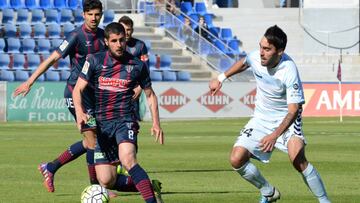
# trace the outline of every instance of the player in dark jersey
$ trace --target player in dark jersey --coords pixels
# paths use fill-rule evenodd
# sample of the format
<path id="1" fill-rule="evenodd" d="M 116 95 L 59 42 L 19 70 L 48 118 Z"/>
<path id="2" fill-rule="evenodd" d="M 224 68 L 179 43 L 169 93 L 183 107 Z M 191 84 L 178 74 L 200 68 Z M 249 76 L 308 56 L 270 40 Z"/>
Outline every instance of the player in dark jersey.
<path id="1" fill-rule="evenodd" d="M 151 82 L 148 69 L 141 60 L 126 52 L 126 48 L 125 31 L 122 25 L 118 23 L 111 23 L 105 27 L 105 42 L 109 49 L 108 51 L 88 55 L 87 60 L 84 64 L 78 80 L 73 92 L 74 105 L 76 111 L 78 128 L 81 130 L 81 125 L 87 122 L 89 117 L 83 109 L 81 95 L 89 84 L 95 87 L 95 114 L 98 136 L 95 151 L 95 160 L 97 177 L 101 185 L 109 189 L 118 189 L 120 178 L 116 171 L 116 165 L 121 161 L 122 165 L 129 173 L 136 187 L 147 203 L 153 202 L 157 202 L 151 183 L 147 174 L 140 166 L 137 162 L 136 156 L 137 146 L 137 135 L 139 126 L 133 110 L 132 99 L 134 93 L 133 89 L 138 85 L 143 89 L 146 95 L 153 118 L 153 126 L 151 130 L 156 139 L 160 144 L 164 144 L 164 136 L 160 125 L 157 98 L 151 86 Z"/>
<path id="2" fill-rule="evenodd" d="M 147 47 L 143 41 L 132 37 L 133 32 L 134 30 L 133 28 L 134 24 L 131 18 L 127 16 L 123 16 L 117 21 L 123 25 L 125 29 L 126 39 L 126 50 L 134 56 L 138 58 L 145 63 L 149 68 L 149 60 Z M 134 89 L 134 93 L 133 97 L 134 101 L 133 103 L 136 117 L 140 121 L 141 119 L 139 110 L 139 98 L 141 94 L 142 90 L 140 86 L 138 86 Z"/>
<path id="3" fill-rule="evenodd" d="M 105 50 L 106 48 L 104 41 L 104 31 L 98 27 L 102 14 L 102 4 L 100 0 L 85 0 L 83 6 L 84 24 L 72 31 L 71 33 L 53 53 L 45 60 L 41 63 L 37 69 L 26 82 L 23 83 L 15 90 L 14 95 L 16 96 L 20 94 L 24 96 L 30 91 L 31 87 L 38 77 L 45 72 L 62 57 L 70 56 L 71 64 L 71 74 L 67 81 L 67 83 L 64 94 L 69 111 L 75 116 L 75 112 L 72 100 L 72 90 L 75 85 L 82 67 L 86 59 L 87 54 L 89 54 Z M 93 184 L 97 182 L 94 163 L 94 151 L 96 139 L 96 127 L 95 120 L 92 116 L 94 109 L 94 96 L 92 87 L 88 87 L 84 92 L 83 99 L 83 105 L 91 119 L 80 128 L 84 136 L 83 140 L 77 142 L 73 144 L 58 157 L 54 161 L 40 164 L 38 168 L 44 177 L 44 185 L 49 192 L 54 192 L 55 188 L 53 183 L 55 172 L 62 166 L 74 160 L 86 152 L 87 156 L 88 169 L 91 183 Z"/>

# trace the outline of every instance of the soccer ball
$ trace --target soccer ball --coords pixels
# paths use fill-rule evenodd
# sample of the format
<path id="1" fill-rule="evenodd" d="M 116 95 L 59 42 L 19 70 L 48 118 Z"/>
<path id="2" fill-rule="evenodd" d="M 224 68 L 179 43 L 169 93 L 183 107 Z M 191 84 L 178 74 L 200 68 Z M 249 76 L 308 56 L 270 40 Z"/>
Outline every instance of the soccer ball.
<path id="1" fill-rule="evenodd" d="M 84 189 L 81 195 L 81 203 L 108 203 L 110 199 L 109 196 L 108 192 L 105 188 L 100 185 L 95 184 L 89 186 Z"/>

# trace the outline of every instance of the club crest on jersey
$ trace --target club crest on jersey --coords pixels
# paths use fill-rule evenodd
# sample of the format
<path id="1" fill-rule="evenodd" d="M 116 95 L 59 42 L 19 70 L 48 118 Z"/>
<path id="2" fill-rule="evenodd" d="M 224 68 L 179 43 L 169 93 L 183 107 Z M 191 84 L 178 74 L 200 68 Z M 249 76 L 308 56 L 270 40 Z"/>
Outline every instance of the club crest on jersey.
<path id="1" fill-rule="evenodd" d="M 133 123 L 131 122 L 127 122 L 126 124 L 128 129 L 132 129 Z"/>
<path id="2" fill-rule="evenodd" d="M 87 47 L 91 46 L 91 41 L 86 41 L 86 47 Z"/>
<path id="3" fill-rule="evenodd" d="M 128 73 L 132 72 L 132 71 L 134 67 L 133 65 L 126 65 L 126 70 Z"/>

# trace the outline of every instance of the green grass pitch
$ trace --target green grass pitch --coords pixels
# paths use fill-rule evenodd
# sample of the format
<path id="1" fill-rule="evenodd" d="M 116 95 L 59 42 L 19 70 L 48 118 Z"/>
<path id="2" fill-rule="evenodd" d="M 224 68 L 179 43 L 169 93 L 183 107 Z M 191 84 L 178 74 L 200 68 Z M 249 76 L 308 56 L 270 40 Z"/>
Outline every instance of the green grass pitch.
<path id="1" fill-rule="evenodd" d="M 166 137 L 164 146 L 155 144 L 153 138 L 149 135 L 150 123 L 146 122 L 141 123 L 138 158 L 140 163 L 147 171 L 151 178 L 161 180 L 163 184 L 163 197 L 166 203 L 199 203 L 222 202 L 226 203 L 251 202 L 257 202 L 259 197 L 257 189 L 246 182 L 236 173 L 232 171 L 228 161 L 229 153 L 240 129 L 249 119 L 221 119 L 219 120 L 163 121 L 162 124 Z M 80 195 L 83 189 L 89 184 L 85 160 L 84 156 L 61 168 L 55 176 L 56 193 L 48 193 L 42 185 L 42 177 L 37 170 L 37 166 L 40 162 L 52 160 L 71 144 L 82 138 L 73 123 L 42 123 L 10 122 L 0 124 L 0 202 L 80 202 Z M 307 157 L 319 171 L 326 186 L 328 194 L 333 202 L 360 202 L 360 119 L 355 117 L 346 117 L 341 124 L 338 118 L 304 118 L 304 130 L 308 143 L 306 150 Z M 303 182 L 301 177 L 292 167 L 288 160 L 287 155 L 276 150 L 273 154 L 270 164 L 263 164 L 253 160 L 266 178 L 281 191 L 282 195 L 280 202 L 308 203 L 317 202 Z M 119 197 L 110 202 L 140 203 L 144 201 L 138 193 L 119 193 Z"/>

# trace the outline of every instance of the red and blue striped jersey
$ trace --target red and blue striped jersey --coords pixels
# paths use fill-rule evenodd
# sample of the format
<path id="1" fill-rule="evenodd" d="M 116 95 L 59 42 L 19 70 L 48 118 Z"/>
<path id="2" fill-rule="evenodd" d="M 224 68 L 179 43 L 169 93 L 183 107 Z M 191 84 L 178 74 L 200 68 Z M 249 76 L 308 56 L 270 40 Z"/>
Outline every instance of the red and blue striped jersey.
<path id="1" fill-rule="evenodd" d="M 138 58 L 145 63 L 146 63 L 147 67 L 149 65 L 148 62 L 149 64 L 148 50 L 144 42 L 141 40 L 135 38 L 131 38 L 126 44 L 126 50 L 134 56 Z"/>

